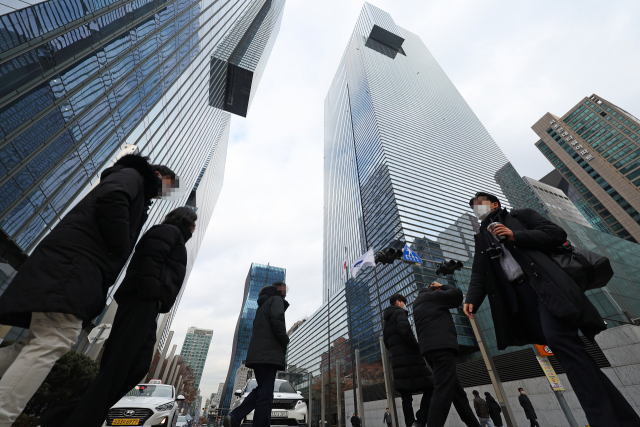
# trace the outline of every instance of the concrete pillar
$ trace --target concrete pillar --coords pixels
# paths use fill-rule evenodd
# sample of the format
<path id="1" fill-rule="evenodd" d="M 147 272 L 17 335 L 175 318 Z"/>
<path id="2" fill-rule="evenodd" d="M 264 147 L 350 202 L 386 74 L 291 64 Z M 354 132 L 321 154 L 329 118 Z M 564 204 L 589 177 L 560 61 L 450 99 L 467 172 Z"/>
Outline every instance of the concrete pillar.
<path id="1" fill-rule="evenodd" d="M 174 387 L 177 383 L 177 380 L 181 366 L 181 360 L 179 360 L 176 365 L 176 370 L 170 382 L 170 384 L 174 385 Z"/>
<path id="2" fill-rule="evenodd" d="M 153 377 L 149 379 L 159 379 L 160 373 L 164 362 L 168 347 L 169 347 L 173 335 L 173 331 L 170 331 L 166 342 L 165 343 L 162 354 L 161 355 L 157 366 L 153 376 Z"/>
<path id="3" fill-rule="evenodd" d="M 168 378 L 169 373 L 174 361 L 175 356 L 175 352 L 178 346 L 174 344 L 172 348 L 171 352 L 167 360 L 167 364 L 162 375 L 161 379 L 163 384 L 165 384 Z"/>

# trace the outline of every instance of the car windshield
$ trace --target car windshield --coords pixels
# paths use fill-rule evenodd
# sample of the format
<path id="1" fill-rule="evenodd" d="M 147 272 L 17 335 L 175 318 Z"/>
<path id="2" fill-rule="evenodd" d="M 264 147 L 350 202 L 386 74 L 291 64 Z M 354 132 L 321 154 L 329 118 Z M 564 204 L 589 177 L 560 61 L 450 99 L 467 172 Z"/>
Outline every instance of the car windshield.
<path id="1" fill-rule="evenodd" d="M 287 393 L 298 393 L 289 382 L 285 381 L 280 381 L 276 380 L 274 384 L 274 392 Z M 249 381 L 245 390 L 245 393 L 249 393 L 257 387 L 257 380 L 253 379 Z"/>
<path id="2" fill-rule="evenodd" d="M 147 385 L 141 384 L 136 387 L 126 394 L 126 396 L 135 397 L 164 397 L 169 398 L 173 397 L 172 387 L 168 386 L 154 385 Z"/>
<path id="3" fill-rule="evenodd" d="M 178 419 L 178 421 L 186 421 L 186 417 L 184 416 L 179 416 Z"/>

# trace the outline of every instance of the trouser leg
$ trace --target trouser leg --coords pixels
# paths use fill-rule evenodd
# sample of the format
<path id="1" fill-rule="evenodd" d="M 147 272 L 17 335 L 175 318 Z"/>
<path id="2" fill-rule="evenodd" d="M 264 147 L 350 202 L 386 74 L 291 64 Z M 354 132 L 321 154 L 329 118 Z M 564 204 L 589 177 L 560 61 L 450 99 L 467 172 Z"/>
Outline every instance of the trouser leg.
<path id="1" fill-rule="evenodd" d="M 6 347 L 0 348 L 0 377 L 2 377 L 7 370 L 16 359 L 19 355 L 23 348 L 34 338 L 33 334 L 31 330 L 29 330 L 28 335 L 24 338 Z"/>
<path id="2" fill-rule="evenodd" d="M 116 403 L 141 380 L 144 374 L 140 374 L 142 364 L 147 363 L 147 372 L 151 361 L 148 356 L 149 336 L 155 334 L 158 305 L 157 301 L 147 300 L 132 300 L 119 303 L 110 336 L 106 342 L 99 373 L 83 396 L 81 401 L 65 423 L 64 427 L 100 427 L 106 419 L 109 409 Z"/>
<path id="3" fill-rule="evenodd" d="M 272 365 L 259 365 L 254 368 L 255 377 L 258 384 L 256 388 L 250 393 L 240 405 L 229 414 L 238 424 L 254 409 L 253 423 L 253 427 L 269 427 L 271 420 L 271 410 L 273 399 L 273 392 L 277 368 Z"/>
<path id="4" fill-rule="evenodd" d="M 74 315 L 61 313 L 33 313 L 28 338 L 21 345 L 20 351 L 11 364 L 6 369 L 0 381 L 0 427 L 10 427 L 23 410 L 30 399 L 44 381 L 56 361 L 76 343 L 83 322 Z M 14 355 L 18 348 L 11 350 L 10 356 Z"/>
<path id="5" fill-rule="evenodd" d="M 430 404 L 432 399 L 433 393 L 433 382 L 430 380 L 426 388 L 423 392 L 422 398 L 421 398 L 419 410 L 416 412 L 415 417 L 420 424 L 426 426 L 428 418 Z"/>
<path id="6" fill-rule="evenodd" d="M 453 400 L 453 404 L 463 423 L 469 427 L 479 427 L 480 424 L 473 411 L 470 405 L 465 392 L 456 374 L 455 376 Z M 453 360 L 453 368 L 455 373 L 455 360 Z"/>
<path id="7" fill-rule="evenodd" d="M 540 427 L 536 419 L 531 419 L 530 422 L 531 427 Z"/>
<path id="8" fill-rule="evenodd" d="M 452 351 L 443 350 L 445 351 L 437 351 L 429 352 L 426 357 L 433 371 L 434 385 L 433 393 L 429 409 L 427 425 L 430 427 L 443 427 L 446 421 L 453 400 L 456 376 L 455 363 L 454 355 Z"/>
<path id="9" fill-rule="evenodd" d="M 578 334 L 578 328 L 569 324 L 551 313 L 541 301 L 539 307 L 542 327 L 547 341 L 558 360 L 562 365 L 591 426 L 596 427 L 625 427 L 640 426 L 640 418 L 624 397 L 599 368 L 596 363 L 586 351 L 584 344 Z"/>
<path id="10" fill-rule="evenodd" d="M 411 427 L 415 420 L 412 403 L 413 399 L 411 392 L 402 392 L 401 395 L 402 407 L 406 426 Z"/>

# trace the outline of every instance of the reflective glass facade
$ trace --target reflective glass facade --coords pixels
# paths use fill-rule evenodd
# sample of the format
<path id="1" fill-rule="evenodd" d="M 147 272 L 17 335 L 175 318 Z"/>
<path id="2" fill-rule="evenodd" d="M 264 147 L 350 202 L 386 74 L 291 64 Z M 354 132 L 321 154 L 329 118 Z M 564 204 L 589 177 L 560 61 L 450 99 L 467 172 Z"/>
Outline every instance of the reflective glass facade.
<path id="1" fill-rule="evenodd" d="M 590 97 L 586 97 L 561 118 L 548 113 L 532 127 L 541 139 L 536 145 L 554 166 L 580 194 L 582 198 L 600 217 L 614 235 L 635 242 L 640 241 L 640 140 L 640 121 L 631 114 L 594 94 Z"/>
<path id="2" fill-rule="evenodd" d="M 213 330 L 201 329 L 194 327 L 190 327 L 184 341 L 180 354 L 182 357 L 183 363 L 187 363 L 192 368 L 195 378 L 194 388 L 198 390 L 213 333 Z"/>
<path id="3" fill-rule="evenodd" d="M 210 105 L 211 92 L 224 92 L 230 78 L 229 73 L 212 73 L 211 59 L 222 51 L 231 52 L 238 63 L 251 62 L 254 83 L 258 81 L 276 37 L 285 0 L 50 0 L 0 16 L 0 207 L 0 230 L 10 249 L 28 255 L 43 236 L 87 190 L 124 144 L 131 144 L 155 163 L 166 164 L 176 172 L 185 191 L 180 200 L 154 202 L 146 227 L 158 223 L 170 209 L 187 204 L 198 209 L 199 223 L 195 237 L 188 243 L 191 268 L 221 187 L 229 131 L 230 113 L 218 105 Z M 255 95 L 255 83 L 250 89 L 250 96 Z"/>
<path id="4" fill-rule="evenodd" d="M 232 351 L 229 368 L 222 392 L 220 403 L 220 407 L 228 410 L 233 396 L 233 389 L 236 372 L 246 358 L 247 352 L 253 329 L 253 324 L 258 306 L 257 300 L 260 292 L 263 287 L 270 285 L 277 281 L 286 282 L 286 270 L 282 268 L 254 263 L 252 263 L 248 274 L 245 283 L 244 293 L 242 307 L 235 330 Z"/>

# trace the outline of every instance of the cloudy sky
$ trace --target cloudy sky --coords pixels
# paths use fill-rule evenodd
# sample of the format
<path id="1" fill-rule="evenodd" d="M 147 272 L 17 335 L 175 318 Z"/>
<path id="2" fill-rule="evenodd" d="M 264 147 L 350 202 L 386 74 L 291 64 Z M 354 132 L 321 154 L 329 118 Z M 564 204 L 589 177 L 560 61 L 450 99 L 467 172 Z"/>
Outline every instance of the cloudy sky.
<path id="1" fill-rule="evenodd" d="M 172 328 L 180 348 L 188 326 L 215 329 L 201 384 L 202 395 L 207 398 L 226 377 L 235 325 L 241 307 L 243 286 L 252 261 L 286 268 L 291 306 L 287 312 L 288 325 L 315 311 L 322 302 L 323 143 L 323 101 L 363 3 L 359 0 L 287 0 L 281 30 L 247 119 L 233 117 L 223 189 Z M 595 93 L 640 117 L 640 92 L 636 83 L 640 70 L 640 3 L 636 0 L 610 2 L 590 0 L 563 1 L 461 0 L 375 0 L 371 3 L 389 12 L 399 26 L 419 35 L 519 173 L 538 179 L 553 169 L 533 145 L 537 139 L 530 126 L 548 111 L 560 116 L 584 97 Z"/>

